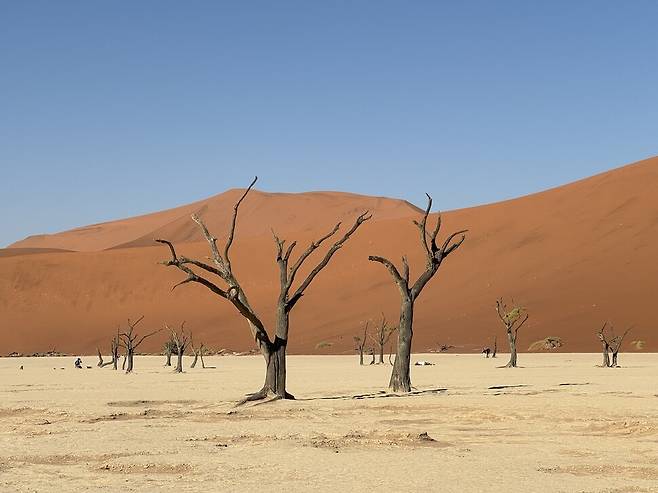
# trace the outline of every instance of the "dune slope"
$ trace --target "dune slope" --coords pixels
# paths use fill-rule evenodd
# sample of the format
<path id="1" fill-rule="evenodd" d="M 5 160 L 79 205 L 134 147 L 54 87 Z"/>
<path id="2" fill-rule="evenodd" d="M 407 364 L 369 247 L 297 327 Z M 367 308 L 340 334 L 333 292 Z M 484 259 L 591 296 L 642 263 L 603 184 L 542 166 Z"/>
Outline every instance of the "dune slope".
<path id="1" fill-rule="evenodd" d="M 426 351 L 448 343 L 460 351 L 476 351 L 497 335 L 499 347 L 505 348 L 504 334 L 493 309 L 497 296 L 511 297 L 529 309 L 530 319 L 518 337 L 521 350 L 546 335 L 563 337 L 566 352 L 599 350 L 594 333 L 603 322 L 610 319 L 619 329 L 634 325 L 625 349 L 658 350 L 655 328 L 658 317 L 651 303 L 658 283 L 658 265 L 653 258 L 658 242 L 658 158 L 653 158 L 555 189 L 509 201 L 444 213 L 442 236 L 456 229 L 469 228 L 468 238 L 461 249 L 449 258 L 418 301 L 415 322 L 415 351 Z M 250 349 L 253 345 L 244 322 L 229 305 L 197 285 L 185 285 L 172 292 L 170 287 L 182 278 L 180 272 L 157 264 L 168 256 L 165 247 L 153 246 L 152 237 L 163 236 L 179 242 L 182 255 L 205 257 L 209 251 L 199 238 L 188 213 L 200 212 L 221 241 L 237 189 L 213 198 L 160 214 L 157 220 L 150 216 L 129 219 L 131 234 L 111 234 L 121 221 L 108 223 L 105 233 L 90 242 L 63 232 L 61 241 L 32 243 L 30 238 L 14 246 L 31 249 L 29 255 L 0 255 L 0 320 L 4 343 L 0 353 L 43 351 L 54 348 L 68 352 L 94 352 L 96 345 L 107 346 L 116 326 L 127 318 L 145 314 L 145 329 L 185 321 L 197 338 L 214 348 Z M 271 325 L 278 286 L 270 228 L 273 224 L 282 237 L 306 244 L 329 229 L 337 217 L 347 223 L 360 209 L 374 209 L 375 215 L 334 258 L 293 311 L 289 351 L 299 353 L 352 353 L 352 339 L 366 319 L 376 320 L 383 311 L 391 322 L 398 317 L 398 293 L 383 266 L 366 261 L 369 254 L 384 255 L 398 262 L 403 253 L 409 256 L 413 278 L 424 265 L 413 220 L 419 212 L 405 202 L 337 193 L 267 194 L 258 192 L 246 200 L 234 249 L 234 268 L 258 313 Z M 35 253 L 35 247 L 79 250 L 72 253 Z M 157 351 L 165 335 L 153 338 L 144 350 Z"/>

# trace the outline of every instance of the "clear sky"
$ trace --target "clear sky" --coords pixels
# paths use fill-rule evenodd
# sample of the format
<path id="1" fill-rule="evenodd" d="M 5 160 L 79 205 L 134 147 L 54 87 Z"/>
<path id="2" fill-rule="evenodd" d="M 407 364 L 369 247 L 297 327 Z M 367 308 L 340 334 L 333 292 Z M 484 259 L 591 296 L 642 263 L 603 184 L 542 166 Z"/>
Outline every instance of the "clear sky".
<path id="1" fill-rule="evenodd" d="M 448 209 L 479 204 L 534 192 L 658 154 L 658 1 L 489 1 L 161 1 L 0 1 L 0 247 L 30 234 L 47 232 L 174 207 L 246 184 L 258 173 L 260 189 L 271 191 L 337 190 L 404 198 L 422 205 L 425 191 L 434 195 L 437 208 Z"/>

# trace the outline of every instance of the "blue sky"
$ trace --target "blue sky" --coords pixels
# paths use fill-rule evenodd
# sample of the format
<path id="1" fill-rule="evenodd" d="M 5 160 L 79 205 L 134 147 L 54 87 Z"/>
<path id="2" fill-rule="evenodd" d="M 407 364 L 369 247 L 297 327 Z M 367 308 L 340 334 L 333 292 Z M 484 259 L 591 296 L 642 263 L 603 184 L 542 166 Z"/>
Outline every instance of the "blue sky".
<path id="1" fill-rule="evenodd" d="M 422 205 L 425 190 L 434 196 L 437 208 L 449 209 L 490 202 L 534 192 L 658 154 L 658 2 L 652 1 L 352 1 L 208 2 L 138 1 L 0 1 L 0 247 L 30 234 L 48 232 L 172 207 L 245 185 L 258 173 L 260 189 L 271 191 L 339 190 L 404 198 Z"/>

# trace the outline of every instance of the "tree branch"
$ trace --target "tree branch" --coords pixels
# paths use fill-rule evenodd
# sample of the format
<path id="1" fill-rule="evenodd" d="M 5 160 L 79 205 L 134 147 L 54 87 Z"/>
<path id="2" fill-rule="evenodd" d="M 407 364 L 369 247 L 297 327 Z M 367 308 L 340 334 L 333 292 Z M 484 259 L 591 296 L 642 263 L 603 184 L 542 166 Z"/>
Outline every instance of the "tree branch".
<path id="1" fill-rule="evenodd" d="M 317 275 L 329 262 L 333 256 L 362 224 L 370 219 L 373 216 L 366 211 L 357 217 L 351 228 L 344 234 L 342 238 L 334 243 L 329 249 L 322 260 L 316 266 L 297 289 L 286 305 L 286 309 L 289 311 L 303 295 L 304 291 L 311 283 Z M 323 241 L 333 235 L 335 231 L 330 233 L 317 242 L 314 242 L 311 246 L 316 245 L 313 250 Z M 292 273 L 287 283 L 292 284 Z M 341 224 L 339 223 L 335 229 Z"/>
<path id="2" fill-rule="evenodd" d="M 255 184 L 258 178 L 256 175 L 253 180 L 249 186 L 245 191 L 239 200 L 235 204 L 233 209 L 233 213 L 231 225 L 228 237 L 225 245 L 224 252 L 224 258 L 226 265 L 227 270 L 231 273 L 231 264 L 229 255 L 231 246 L 233 242 L 238 212 L 239 207 L 241 203 Z"/>

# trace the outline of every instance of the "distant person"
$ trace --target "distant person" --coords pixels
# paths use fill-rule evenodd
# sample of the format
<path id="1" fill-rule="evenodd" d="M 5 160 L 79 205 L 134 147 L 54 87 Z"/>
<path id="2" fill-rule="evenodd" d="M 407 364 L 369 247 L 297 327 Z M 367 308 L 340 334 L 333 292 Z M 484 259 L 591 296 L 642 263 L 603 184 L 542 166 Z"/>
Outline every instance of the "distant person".
<path id="1" fill-rule="evenodd" d="M 492 350 L 488 347 L 487 347 L 481 352 L 486 355 L 486 358 L 489 358 L 491 351 Z"/>
<path id="2" fill-rule="evenodd" d="M 76 368 L 81 369 L 82 369 L 82 361 L 80 357 L 79 357 L 75 360 L 74 364 Z"/>

